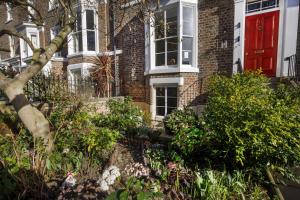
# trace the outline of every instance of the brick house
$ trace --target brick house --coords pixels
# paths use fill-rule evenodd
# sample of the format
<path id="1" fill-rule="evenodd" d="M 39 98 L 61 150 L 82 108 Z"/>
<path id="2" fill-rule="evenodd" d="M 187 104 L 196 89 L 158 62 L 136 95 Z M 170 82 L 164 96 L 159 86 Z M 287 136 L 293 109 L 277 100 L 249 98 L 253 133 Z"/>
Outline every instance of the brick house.
<path id="1" fill-rule="evenodd" d="M 295 55 L 300 39 L 298 30 L 299 0 L 161 0 L 158 7 L 149 7 L 153 12 L 145 17 L 138 0 L 125 1 L 118 6 L 114 6 L 114 1 L 95 0 L 86 5 L 82 0 L 78 4 L 78 22 L 74 31 L 69 37 L 67 45 L 51 59 L 45 69 L 59 74 L 63 72 L 67 74 L 69 78 L 89 75 L 89 69 L 95 65 L 94 58 L 100 55 L 109 55 L 114 59 L 113 68 L 119 73 L 115 73 L 116 94 L 132 96 L 135 101 L 145 109 L 151 112 L 153 119 L 163 117 L 176 108 L 188 105 L 198 105 L 205 102 L 205 94 L 207 90 L 209 76 L 215 73 L 230 75 L 239 71 L 249 70 L 261 68 L 264 74 L 271 77 L 281 77 L 289 75 L 289 63 L 286 58 Z M 0 13 L 7 13 L 0 16 L 0 26 L 11 27 L 16 27 L 41 46 L 57 33 L 57 27 L 49 21 L 44 27 L 34 27 L 29 21 L 25 22 L 23 20 L 26 16 L 16 10 L 11 9 L 6 5 L 0 5 Z M 2 37 L 0 41 L 1 46 L 9 45 L 13 53 L 1 53 L 1 63 L 9 63 L 17 68 L 26 67 L 26 62 L 32 54 L 28 53 L 21 40 L 19 44 L 11 38 Z M 46 1 L 36 1 L 45 2 L 42 7 L 46 15 L 50 15 L 54 8 Z M 12 43 L 17 43 L 12 47 Z"/>

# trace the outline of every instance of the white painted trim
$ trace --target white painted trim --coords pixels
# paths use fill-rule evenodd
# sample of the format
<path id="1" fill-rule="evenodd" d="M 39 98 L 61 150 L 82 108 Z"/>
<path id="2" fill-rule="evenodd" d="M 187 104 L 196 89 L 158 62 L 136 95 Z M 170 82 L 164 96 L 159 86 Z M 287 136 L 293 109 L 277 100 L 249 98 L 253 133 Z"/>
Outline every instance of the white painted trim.
<path id="1" fill-rule="evenodd" d="M 154 74 L 158 74 L 175 73 L 199 73 L 199 68 L 186 66 L 183 65 L 179 67 L 172 67 L 174 68 L 168 67 L 164 67 L 152 69 L 150 71 L 144 72 L 144 75 Z"/>
<path id="2" fill-rule="evenodd" d="M 276 7 L 276 8 L 269 9 L 260 11 L 253 12 L 245 14 L 245 16 L 251 16 L 255 15 L 262 14 L 266 13 L 280 10 L 280 7 Z"/>
<path id="3" fill-rule="evenodd" d="M 150 85 L 151 87 L 157 84 L 178 84 L 180 86 L 184 85 L 184 77 L 171 77 L 169 78 L 150 78 Z"/>
<path id="4" fill-rule="evenodd" d="M 53 57 L 49 60 L 51 61 L 60 62 L 66 62 L 69 60 L 67 58 L 61 57 Z"/>
<path id="5" fill-rule="evenodd" d="M 73 54 L 70 54 L 66 57 L 69 59 L 76 57 L 83 56 L 103 56 L 107 55 L 108 56 L 112 56 L 116 54 L 117 55 L 121 54 L 124 52 L 121 50 L 116 50 L 116 53 L 113 51 L 98 52 L 90 51 L 85 51 Z"/>
<path id="6" fill-rule="evenodd" d="M 235 63 L 239 59 L 241 60 L 242 70 L 244 70 L 244 57 L 245 43 L 244 45 L 245 39 L 245 20 L 247 16 L 270 12 L 274 11 L 279 10 L 280 14 L 279 22 L 278 43 L 277 61 L 276 72 L 276 77 L 285 76 L 284 71 L 285 64 L 284 60 L 285 54 L 285 53 L 292 48 L 286 46 L 286 41 L 289 40 L 287 33 L 291 33 L 290 32 L 287 27 L 287 25 L 292 22 L 287 20 L 288 9 L 287 5 L 289 1 L 295 1 L 298 5 L 299 9 L 299 0 L 281 0 L 280 3 L 279 8 L 270 9 L 268 10 L 255 12 L 246 14 L 245 10 L 246 6 L 246 0 L 235 0 L 235 17 L 234 22 L 235 20 L 234 43 L 234 54 L 233 73 L 237 73 L 237 66 Z M 298 22 L 298 14 L 295 13 L 295 17 L 292 18 Z M 240 37 L 240 42 L 236 42 L 237 37 Z M 240 23 L 240 28 L 235 27 Z M 295 43 L 294 45 L 296 45 L 296 41 Z"/>

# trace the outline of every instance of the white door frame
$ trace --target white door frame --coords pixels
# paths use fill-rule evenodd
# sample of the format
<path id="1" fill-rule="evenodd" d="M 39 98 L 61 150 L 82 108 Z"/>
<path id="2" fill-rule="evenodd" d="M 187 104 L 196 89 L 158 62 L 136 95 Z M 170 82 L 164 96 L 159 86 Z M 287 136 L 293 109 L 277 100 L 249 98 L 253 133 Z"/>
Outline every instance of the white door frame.
<path id="1" fill-rule="evenodd" d="M 235 26 L 234 29 L 234 45 L 233 62 L 234 60 L 233 67 L 233 73 L 237 73 L 238 67 L 237 61 L 239 60 L 243 71 L 244 69 L 244 61 L 245 39 L 245 22 L 246 16 L 248 16 L 270 12 L 277 10 L 279 10 L 280 14 L 279 18 L 278 47 L 277 57 L 276 76 L 277 77 L 285 76 L 284 68 L 286 67 L 284 59 L 287 50 L 285 45 L 286 37 L 286 33 L 290 31 L 287 27 L 287 22 L 286 13 L 288 8 L 288 4 L 292 1 L 298 1 L 296 4 L 300 5 L 298 0 L 280 0 L 279 7 L 277 8 L 246 14 L 246 0 L 235 0 L 235 13 L 234 22 Z M 295 12 L 295 19 L 298 23 L 298 13 Z M 291 30 L 296 34 L 295 30 Z M 295 48 L 289 46 L 287 48 Z M 290 24 L 290 19 L 289 22 Z M 296 44 L 295 45 L 296 48 Z"/>

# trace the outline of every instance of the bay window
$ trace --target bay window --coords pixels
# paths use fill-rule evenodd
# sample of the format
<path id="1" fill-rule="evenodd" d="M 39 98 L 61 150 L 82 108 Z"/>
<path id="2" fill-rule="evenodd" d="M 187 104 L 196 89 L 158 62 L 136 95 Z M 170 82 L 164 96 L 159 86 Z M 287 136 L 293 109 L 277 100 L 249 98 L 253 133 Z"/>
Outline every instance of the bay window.
<path id="1" fill-rule="evenodd" d="M 184 71 L 189 72 L 197 72 L 197 36 L 197 1 L 181 1 L 160 6 L 160 10 L 154 14 L 153 20 L 150 21 L 149 30 L 150 34 L 145 34 L 150 36 L 150 42 L 148 47 L 146 43 L 146 48 L 148 48 L 149 54 L 145 54 L 150 56 L 149 66 L 145 69 L 151 72 L 156 71 L 163 72 L 163 70 L 174 72 Z"/>
<path id="2" fill-rule="evenodd" d="M 84 9 L 80 7 L 81 8 L 78 8 L 76 24 L 75 28 L 72 34 L 71 41 L 69 48 L 71 54 L 74 53 L 90 52 L 94 52 L 97 51 L 98 47 L 97 40 L 97 14 L 95 10 L 90 8 L 86 9 Z"/>

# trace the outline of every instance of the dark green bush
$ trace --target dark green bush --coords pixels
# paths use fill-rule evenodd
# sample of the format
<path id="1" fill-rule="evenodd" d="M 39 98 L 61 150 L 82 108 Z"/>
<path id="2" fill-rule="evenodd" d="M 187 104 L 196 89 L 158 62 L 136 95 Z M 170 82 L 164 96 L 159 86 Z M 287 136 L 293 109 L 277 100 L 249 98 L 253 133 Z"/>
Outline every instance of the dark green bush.
<path id="1" fill-rule="evenodd" d="M 190 108 L 186 107 L 185 106 L 183 110 L 176 110 L 174 111 L 166 117 L 164 121 L 165 127 L 168 133 L 172 134 L 176 134 L 183 129 L 188 129 L 194 127 L 198 127 L 199 121 L 197 114 Z"/>

